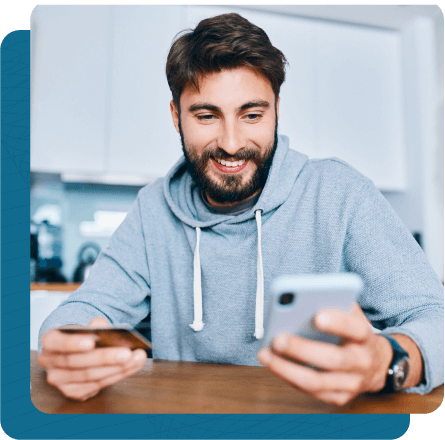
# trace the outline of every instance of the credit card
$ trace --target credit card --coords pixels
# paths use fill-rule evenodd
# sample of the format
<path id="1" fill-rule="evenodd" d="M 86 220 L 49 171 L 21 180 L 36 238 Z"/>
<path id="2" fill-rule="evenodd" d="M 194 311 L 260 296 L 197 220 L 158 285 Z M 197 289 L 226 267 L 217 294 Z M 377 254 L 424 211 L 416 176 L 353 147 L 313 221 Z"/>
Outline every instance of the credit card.
<path id="1" fill-rule="evenodd" d="M 146 350 L 152 350 L 152 344 L 142 335 L 134 329 L 121 327 L 99 328 L 93 328 L 74 325 L 68 325 L 59 328 L 60 332 L 71 334 L 93 334 L 97 336 L 96 347 L 126 347 L 132 349 L 140 348 Z"/>

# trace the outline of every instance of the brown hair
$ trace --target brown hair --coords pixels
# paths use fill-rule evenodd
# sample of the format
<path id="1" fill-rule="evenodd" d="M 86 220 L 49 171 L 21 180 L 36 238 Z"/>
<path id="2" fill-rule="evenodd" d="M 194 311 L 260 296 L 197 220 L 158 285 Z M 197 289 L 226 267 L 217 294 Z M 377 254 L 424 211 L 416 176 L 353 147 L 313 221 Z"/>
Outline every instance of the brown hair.
<path id="1" fill-rule="evenodd" d="M 219 72 L 224 69 L 230 69 L 242 67 L 248 67 L 263 75 L 269 80 L 277 100 L 280 88 L 285 79 L 285 68 L 287 61 L 283 53 L 272 45 L 266 33 L 260 28 L 234 12 L 205 19 L 200 22 L 194 30 L 182 31 L 172 45 L 169 52 L 166 65 L 166 76 L 176 107 L 180 112 L 180 95 L 187 86 L 192 85 L 199 91 L 198 82 L 199 78 L 211 73 Z"/>

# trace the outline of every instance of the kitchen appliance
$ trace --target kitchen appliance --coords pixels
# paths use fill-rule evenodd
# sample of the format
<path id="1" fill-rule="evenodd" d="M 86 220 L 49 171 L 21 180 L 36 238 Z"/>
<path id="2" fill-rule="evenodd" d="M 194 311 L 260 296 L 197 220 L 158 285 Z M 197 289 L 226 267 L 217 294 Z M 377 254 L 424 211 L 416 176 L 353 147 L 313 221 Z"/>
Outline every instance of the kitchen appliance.
<path id="1" fill-rule="evenodd" d="M 38 248 L 38 239 L 36 231 L 36 227 L 31 224 L 30 245 L 30 281 L 34 283 L 37 279 L 36 274 L 37 276 Z"/>
<path id="2" fill-rule="evenodd" d="M 31 282 L 53 282 L 64 283 L 68 281 L 61 271 L 62 264 L 61 255 L 61 227 L 51 224 L 47 219 L 38 224 L 31 220 L 31 234 L 30 238 L 31 244 L 31 266 L 30 268 Z"/>
<path id="3" fill-rule="evenodd" d="M 74 273 L 73 278 L 73 282 L 84 282 L 88 276 L 91 268 L 93 265 L 99 254 L 101 249 L 100 246 L 93 242 L 88 242 L 81 247 L 79 251 L 78 257 L 79 263 Z"/>

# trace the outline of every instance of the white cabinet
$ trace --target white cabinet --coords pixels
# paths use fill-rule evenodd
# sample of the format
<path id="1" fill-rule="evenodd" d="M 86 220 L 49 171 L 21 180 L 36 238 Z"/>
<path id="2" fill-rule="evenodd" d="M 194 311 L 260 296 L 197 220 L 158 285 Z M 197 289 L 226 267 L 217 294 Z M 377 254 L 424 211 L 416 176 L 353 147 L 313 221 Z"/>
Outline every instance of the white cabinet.
<path id="1" fill-rule="evenodd" d="M 31 19 L 31 170 L 50 172 L 75 172 L 100 173 L 104 172 L 105 161 L 106 120 L 105 105 L 107 96 L 108 82 L 107 60 L 109 47 L 108 34 L 108 8 L 103 6 L 90 6 L 86 14 L 84 9 L 73 6 L 35 7 Z"/>
<path id="2" fill-rule="evenodd" d="M 179 8 L 174 6 L 157 7 L 137 6 L 130 7 L 121 6 L 113 8 L 114 19 L 113 52 L 111 69 L 113 73 L 110 106 L 109 141 L 107 163 L 107 172 L 114 174 L 136 174 L 151 177 L 164 176 L 182 154 L 179 134 L 175 130 L 171 117 L 169 104 L 171 99 L 171 93 L 165 76 L 165 66 L 172 39 L 182 28 Z"/>
<path id="3" fill-rule="evenodd" d="M 382 190 L 405 190 L 407 185 L 404 140 L 402 80 L 401 37 L 399 33 L 394 31 L 324 22 L 314 22 L 316 41 L 314 54 L 317 80 L 314 98 L 316 126 L 316 143 L 319 157 L 335 156 L 343 159 L 374 181 L 377 187 Z"/>
<path id="4" fill-rule="evenodd" d="M 36 8 L 32 16 L 31 171 L 69 173 L 72 179 L 99 181 L 110 183 L 145 183 L 156 177 L 163 176 L 182 154 L 179 136 L 173 126 L 169 109 L 171 95 L 165 76 L 165 64 L 172 37 L 184 27 L 180 24 L 181 7 L 131 6 L 104 7 L 50 6 Z"/>
<path id="5" fill-rule="evenodd" d="M 71 292 L 37 291 L 31 291 L 30 302 L 30 349 L 38 351 L 38 338 L 40 329 L 44 321 L 63 301 L 67 300 Z"/>

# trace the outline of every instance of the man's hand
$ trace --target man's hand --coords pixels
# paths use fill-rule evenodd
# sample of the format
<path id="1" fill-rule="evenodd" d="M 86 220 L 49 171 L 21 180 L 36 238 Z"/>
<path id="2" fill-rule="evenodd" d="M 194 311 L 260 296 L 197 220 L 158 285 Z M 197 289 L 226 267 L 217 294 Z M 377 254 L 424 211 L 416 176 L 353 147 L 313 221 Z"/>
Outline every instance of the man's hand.
<path id="1" fill-rule="evenodd" d="M 348 314 L 333 310 L 319 312 L 314 319 L 314 325 L 321 331 L 333 334 L 341 337 L 343 342 L 339 345 L 309 340 L 298 336 L 285 334 L 277 336 L 273 341 L 272 349 L 263 349 L 258 352 L 258 359 L 272 372 L 302 391 L 325 402 L 340 405 L 344 405 L 363 392 L 375 392 L 380 390 L 384 387 L 388 368 L 392 358 L 392 349 L 386 338 L 373 333 L 369 323 L 359 306 L 355 304 L 352 312 Z M 319 371 L 305 365 L 317 366 Z"/>
<path id="2" fill-rule="evenodd" d="M 137 372 L 142 368 L 147 358 L 145 351 L 140 349 L 133 351 L 127 348 L 117 347 L 95 348 L 95 335 L 66 334 L 54 329 L 44 334 L 42 341 L 42 351 L 37 362 L 47 370 L 47 382 L 59 389 L 66 397 L 77 400 L 84 401 L 98 394 L 101 389 L 108 386 Z M 95 318 L 88 325 L 95 327 L 108 327 L 110 323 L 104 318 Z"/>

